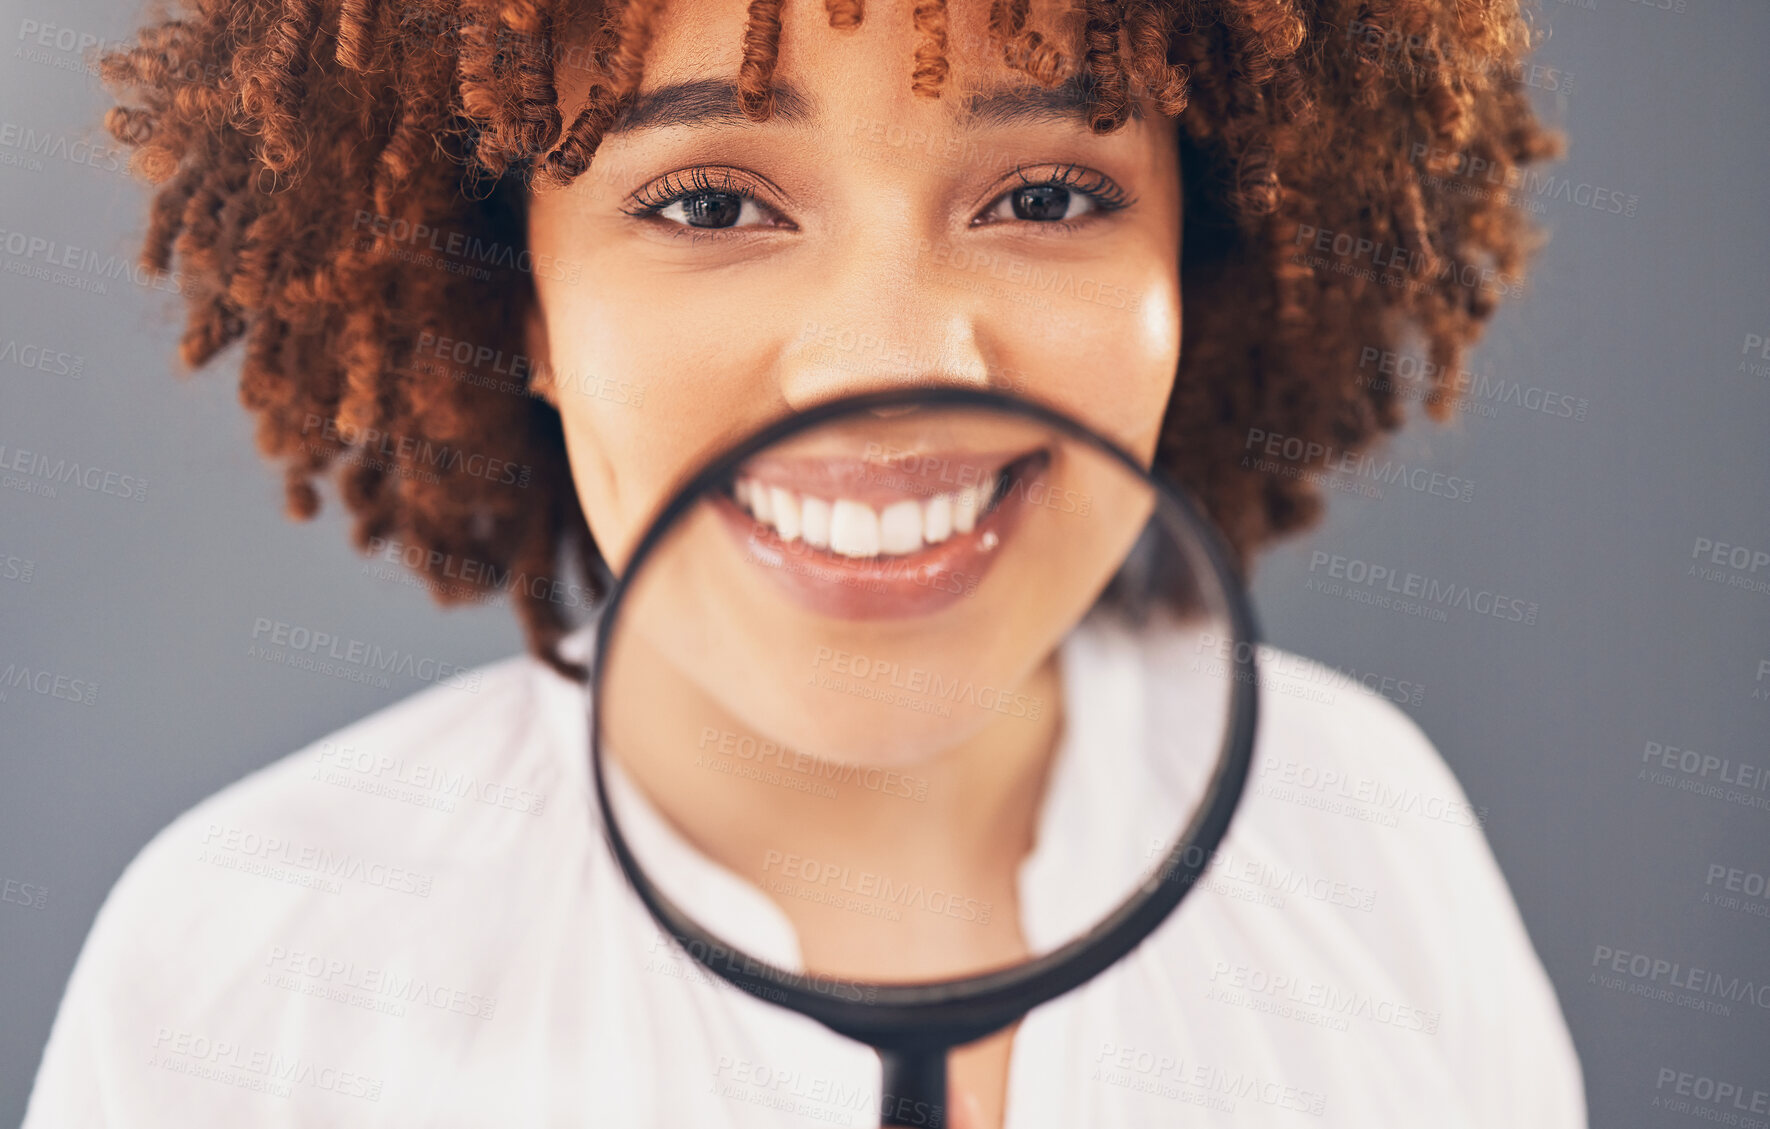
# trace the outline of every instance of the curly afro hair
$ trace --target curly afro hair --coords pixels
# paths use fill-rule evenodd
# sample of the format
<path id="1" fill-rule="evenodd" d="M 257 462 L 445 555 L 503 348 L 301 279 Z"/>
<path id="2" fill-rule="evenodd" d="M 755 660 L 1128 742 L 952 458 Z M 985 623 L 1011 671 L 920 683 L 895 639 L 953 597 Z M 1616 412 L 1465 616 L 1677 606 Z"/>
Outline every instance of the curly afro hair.
<path id="1" fill-rule="evenodd" d="M 179 351 L 192 369 L 244 338 L 240 398 L 256 416 L 259 449 L 284 467 L 289 512 L 306 519 L 320 506 L 314 480 L 335 468 L 359 549 L 394 542 L 443 604 L 510 590 L 532 651 L 569 676 L 584 675 L 556 649 L 572 625 L 553 594 L 569 572 L 594 596 L 609 582 L 574 493 L 557 412 L 529 389 L 519 333 L 535 295 L 523 228 L 525 195 L 537 184 L 566 185 L 589 168 L 601 137 L 634 96 L 662 0 L 608 0 L 600 7 L 555 0 L 186 0 L 101 64 L 119 100 L 105 122 L 156 189 L 142 255 L 148 270 L 178 269 L 189 315 Z M 1006 64 L 1040 85 L 1079 81 L 1095 131 L 1118 129 L 1141 96 L 1178 120 L 1185 205 L 1182 353 L 1156 459 L 1201 499 L 1245 564 L 1254 548 L 1314 521 L 1322 502 L 1305 474 L 1248 468 L 1241 456 L 1255 428 L 1319 451 L 1354 452 L 1403 422 L 1401 390 L 1358 372 L 1365 349 L 1420 348 L 1431 365 L 1427 411 L 1444 419 L 1461 355 L 1517 280 L 1536 237 L 1511 193 L 1472 190 L 1461 172 L 1478 167 L 1496 185 L 1560 148 L 1533 116 L 1522 82 L 1533 31 L 1520 0 L 1056 0 L 1035 19 L 1030 0 L 990 0 L 987 33 Z M 738 83 L 741 108 L 755 120 L 770 115 L 782 0 L 749 0 Z M 948 73 L 947 0 L 912 0 L 918 44 L 905 75 L 916 94 L 938 98 Z M 408 270 L 413 232 L 441 232 L 468 249 L 470 269 Z M 487 345 L 461 370 L 424 362 L 421 346 L 444 337 Z M 589 71 L 586 101 L 567 122 L 555 82 L 565 65 Z M 833 35 L 861 24 L 864 0 L 824 0 Z M 446 562 L 479 562 L 471 581 Z"/>

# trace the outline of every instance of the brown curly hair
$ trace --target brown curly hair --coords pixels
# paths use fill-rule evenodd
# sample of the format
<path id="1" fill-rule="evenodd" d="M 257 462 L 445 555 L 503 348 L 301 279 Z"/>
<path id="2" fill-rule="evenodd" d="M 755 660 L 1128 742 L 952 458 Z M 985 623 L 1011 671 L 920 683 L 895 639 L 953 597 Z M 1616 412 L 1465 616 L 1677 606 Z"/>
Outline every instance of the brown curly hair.
<path id="1" fill-rule="evenodd" d="M 180 355 L 192 369 L 243 337 L 241 399 L 256 415 L 260 451 L 285 465 L 288 510 L 301 519 L 318 511 L 315 479 L 335 467 L 359 549 L 397 541 L 444 604 L 481 598 L 501 574 L 540 581 L 508 585 L 532 650 L 566 674 L 584 675 L 556 651 L 571 625 L 556 594 L 560 575 L 579 575 L 594 596 L 609 583 L 572 487 L 558 413 L 529 390 L 518 329 L 535 298 L 523 227 L 525 194 L 536 184 L 565 185 L 588 169 L 601 137 L 634 96 L 662 0 L 609 0 L 599 9 L 558 0 L 183 0 L 180 13 L 145 26 L 134 46 L 105 55 L 102 72 L 121 96 L 105 122 L 156 189 L 142 258 L 151 271 L 180 267 L 188 314 Z M 1241 455 L 1254 429 L 1326 450 L 1355 451 L 1403 420 L 1397 388 L 1360 378 L 1355 358 L 1369 348 L 1422 348 L 1440 382 L 1424 403 L 1441 420 L 1451 407 L 1445 379 L 1518 276 L 1535 237 L 1508 194 L 1458 191 L 1457 168 L 1486 168 L 1494 184 L 1560 146 L 1535 120 L 1521 83 L 1532 27 L 1518 0 L 1059 0 L 1047 35 L 1031 28 L 1031 0 L 991 0 L 987 33 L 1006 64 L 1046 87 L 1073 76 L 1085 90 L 1092 129 L 1118 129 L 1141 94 L 1178 119 L 1185 197 L 1182 353 L 1156 459 L 1201 498 L 1244 563 L 1255 546 L 1312 522 L 1322 503 L 1308 476 L 1247 470 Z M 738 89 L 745 114 L 770 115 L 782 0 L 749 0 Z M 948 75 L 947 0 L 913 0 L 919 44 L 906 70 L 916 93 L 937 98 Z M 401 269 L 417 231 L 471 250 L 427 271 Z M 419 347 L 444 337 L 485 345 L 462 371 L 424 362 Z M 568 124 L 554 85 L 563 65 L 589 71 L 589 95 Z M 824 0 L 835 34 L 861 24 L 864 0 Z M 481 562 L 468 582 L 444 562 Z"/>

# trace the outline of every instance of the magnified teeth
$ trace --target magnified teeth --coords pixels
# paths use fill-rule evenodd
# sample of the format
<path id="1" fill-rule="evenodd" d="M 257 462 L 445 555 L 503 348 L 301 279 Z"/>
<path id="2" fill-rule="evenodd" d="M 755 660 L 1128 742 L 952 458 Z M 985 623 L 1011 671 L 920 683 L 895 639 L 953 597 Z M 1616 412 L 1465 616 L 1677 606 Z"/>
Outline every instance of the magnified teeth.
<path id="1" fill-rule="evenodd" d="M 925 506 L 923 538 L 929 544 L 941 543 L 948 538 L 952 532 L 953 508 L 951 497 L 943 494 L 930 499 Z"/>
<path id="2" fill-rule="evenodd" d="M 769 491 L 770 500 L 769 504 L 775 528 L 783 540 L 790 542 L 797 540 L 801 532 L 801 513 L 799 500 L 797 496 L 780 487 L 771 487 Z"/>
<path id="3" fill-rule="evenodd" d="M 923 505 L 913 500 L 904 500 L 887 506 L 879 517 L 880 545 L 883 552 L 890 554 L 905 554 L 913 552 L 923 545 Z"/>
<path id="4" fill-rule="evenodd" d="M 960 534 L 970 533 L 974 528 L 979 506 L 978 492 L 975 487 L 965 487 L 956 494 L 953 504 L 952 521 L 952 529 Z"/>
<path id="5" fill-rule="evenodd" d="M 751 478 L 736 478 L 730 492 L 740 506 L 789 543 L 802 539 L 808 545 L 852 558 L 913 554 L 926 545 L 940 544 L 953 536 L 972 533 L 995 497 L 1002 476 L 998 474 L 985 483 L 923 499 L 905 498 L 878 509 L 853 499 L 825 500 Z"/>
<path id="6" fill-rule="evenodd" d="M 802 534 L 807 544 L 817 548 L 828 548 L 830 544 L 831 522 L 832 511 L 830 503 L 822 499 L 807 496 L 803 500 L 801 511 Z"/>
<path id="7" fill-rule="evenodd" d="M 830 549 L 839 554 L 852 557 L 877 556 L 880 550 L 880 529 L 878 517 L 870 507 L 847 499 L 839 499 L 833 504 L 830 535 Z"/>

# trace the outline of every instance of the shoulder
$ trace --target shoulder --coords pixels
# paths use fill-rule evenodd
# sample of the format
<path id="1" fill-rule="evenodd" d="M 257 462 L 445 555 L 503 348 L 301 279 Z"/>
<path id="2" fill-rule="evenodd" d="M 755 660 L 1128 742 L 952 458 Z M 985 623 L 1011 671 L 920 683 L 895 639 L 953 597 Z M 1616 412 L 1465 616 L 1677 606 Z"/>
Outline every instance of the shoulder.
<path id="1" fill-rule="evenodd" d="M 197 803 L 156 835 L 123 873 L 105 907 L 105 914 L 128 915 L 153 905 L 157 917 L 176 909 L 197 916 L 222 909 L 189 874 L 218 872 L 246 880 L 271 899 L 324 903 L 353 888 L 426 897 L 436 873 L 487 845 L 520 816 L 541 820 L 573 780 L 570 747 L 583 728 L 583 694 L 538 661 L 523 655 L 497 662 L 409 697 L 305 746 Z"/>
<path id="2" fill-rule="evenodd" d="M 1393 1036 L 1432 1045 L 1479 1123 L 1584 1124 L 1584 1102 L 1580 1065 L 1556 996 L 1486 837 L 1489 809 L 1471 800 L 1438 749 L 1401 706 L 1420 704 L 1424 689 L 1409 679 L 1329 666 L 1268 645 L 1257 648 L 1260 692 L 1254 759 L 1241 804 L 1206 884 L 1224 914 L 1259 932 L 1266 957 L 1283 968 L 1243 970 L 1232 953 L 1230 976 L 1291 973 L 1312 978 L 1328 998 L 1343 988 L 1355 999 L 1367 989 L 1372 1016 Z M 1168 671 L 1231 675 L 1230 649 L 1215 639 L 1172 633 L 1148 645 L 1151 660 Z"/>
<path id="3" fill-rule="evenodd" d="M 486 951 L 501 916 L 486 906 L 531 895 L 523 876 L 545 869 L 524 862 L 581 845 L 586 822 L 565 817 L 583 797 L 584 690 L 525 655 L 497 662 L 409 697 L 256 771 L 193 806 L 158 833 L 125 869 L 102 906 L 71 977 L 38 1075 L 29 1124 L 99 1123 L 73 1114 L 77 1093 L 102 1094 L 112 1109 L 168 1099 L 200 1071 L 222 1070 L 217 1047 L 275 1057 L 320 1040 L 348 1059 L 352 1038 L 376 1039 L 373 1017 L 409 1007 L 488 1008 L 497 986 L 477 984 L 472 953 Z M 239 1091 L 199 1085 L 178 1100 L 236 1101 Z M 438 997 L 427 986 L 451 986 Z"/>
<path id="4" fill-rule="evenodd" d="M 1406 817 L 1479 830 L 1486 811 L 1470 805 L 1455 776 L 1421 728 L 1398 706 L 1420 704 L 1425 690 L 1417 681 L 1334 667 L 1262 643 L 1253 649 L 1259 683 L 1258 722 L 1248 796 L 1281 796 L 1311 810 L 1347 814 L 1353 807 L 1374 809 L 1383 813 L 1367 821 L 1395 827 Z M 1132 631 L 1108 621 L 1095 621 L 1086 635 L 1094 655 L 1135 659 L 1162 692 L 1195 710 L 1204 705 L 1219 713 L 1225 680 L 1239 676 L 1235 652 L 1248 649 L 1209 631 L 1172 624 Z"/>
<path id="5" fill-rule="evenodd" d="M 1409 679 L 1329 666 L 1264 644 L 1255 650 L 1260 691 L 1253 761 L 1238 811 L 1205 879 L 1183 935 L 1195 967 L 1205 949 L 1214 953 L 1198 984 L 1205 998 L 1292 1009 L 1325 1030 L 1359 1032 L 1390 1061 L 1426 1063 L 1408 1082 L 1469 1111 L 1474 1124 L 1581 1125 L 1585 1116 L 1580 1064 L 1555 994 L 1487 840 L 1488 809 L 1470 799 L 1442 754 L 1401 706 L 1420 704 L 1424 689 Z M 1190 707 L 1237 674 L 1231 644 L 1207 633 L 1176 628 L 1109 645 L 1132 647 L 1163 688 Z M 1295 1036 L 1296 1022 L 1274 1020 L 1279 1039 Z"/>
<path id="6" fill-rule="evenodd" d="M 1425 691 L 1416 681 L 1329 666 L 1275 647 L 1261 647 L 1259 658 L 1261 689 L 1261 732 L 1252 782 L 1256 791 L 1277 794 L 1322 811 L 1343 814 L 1369 809 L 1380 814 L 1366 821 L 1394 828 L 1410 820 L 1479 831 L 1485 825 L 1487 810 L 1471 804 L 1451 769 L 1427 735 L 1400 705 L 1419 705 Z M 1476 834 L 1448 841 L 1467 844 L 1481 841 Z"/>

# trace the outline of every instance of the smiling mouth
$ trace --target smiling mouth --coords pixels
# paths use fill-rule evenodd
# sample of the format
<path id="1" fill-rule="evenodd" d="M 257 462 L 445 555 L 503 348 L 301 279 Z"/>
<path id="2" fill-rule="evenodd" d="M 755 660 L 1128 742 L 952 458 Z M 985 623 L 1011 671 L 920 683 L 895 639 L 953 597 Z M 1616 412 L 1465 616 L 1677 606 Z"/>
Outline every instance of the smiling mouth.
<path id="1" fill-rule="evenodd" d="M 954 540 L 978 539 L 984 552 L 994 549 L 1000 538 L 988 527 L 1006 499 L 1050 461 L 1049 452 L 1041 448 L 1018 456 L 924 456 L 886 464 L 823 460 L 768 461 L 739 473 L 728 488 L 728 496 L 748 516 L 787 546 L 797 544 L 849 562 L 913 557 Z"/>
<path id="2" fill-rule="evenodd" d="M 763 457 L 744 464 L 712 506 L 748 561 L 764 571 L 778 589 L 813 612 L 846 620 L 879 620 L 933 614 L 974 593 L 1021 524 L 1027 489 L 1052 465 L 1053 451 L 1042 447 L 1030 451 L 922 455 L 884 462 L 851 458 Z"/>

